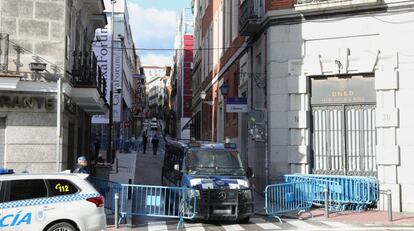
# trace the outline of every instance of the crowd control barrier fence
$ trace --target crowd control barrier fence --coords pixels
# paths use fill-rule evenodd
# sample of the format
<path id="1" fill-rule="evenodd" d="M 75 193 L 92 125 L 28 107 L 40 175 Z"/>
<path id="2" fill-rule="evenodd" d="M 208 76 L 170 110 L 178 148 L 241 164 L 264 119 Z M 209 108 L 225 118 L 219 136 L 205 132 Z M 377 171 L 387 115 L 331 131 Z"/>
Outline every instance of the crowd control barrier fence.
<path id="1" fill-rule="evenodd" d="M 276 218 L 282 223 L 280 216 L 281 214 L 291 212 L 297 212 L 298 214 L 309 211 L 312 205 L 313 198 L 311 197 L 313 196 L 309 191 L 308 184 L 305 182 L 292 182 L 290 183 L 284 183 L 269 185 L 265 188 L 265 210 L 268 215 Z"/>
<path id="2" fill-rule="evenodd" d="M 121 194 L 122 190 L 122 185 L 119 183 L 99 178 L 90 176 L 88 178 L 89 181 L 101 195 L 105 197 L 104 206 L 105 208 L 110 210 L 115 213 L 115 202 L 114 197 L 115 193 Z"/>
<path id="3" fill-rule="evenodd" d="M 120 199 L 120 204 L 121 208 L 120 211 L 122 219 L 128 216 L 145 216 L 171 218 L 179 218 L 180 222 L 178 223 L 177 228 L 183 225 L 183 219 L 191 219 L 195 217 L 196 213 L 196 190 L 189 188 L 140 185 L 136 185 L 122 184 L 122 193 Z M 131 203 L 128 203 L 128 195 L 131 199 Z"/>
<path id="4" fill-rule="evenodd" d="M 377 179 L 373 177 L 346 176 L 330 175 L 318 175 L 298 174 L 284 175 L 285 182 L 300 182 L 307 181 L 310 186 L 313 187 L 313 203 L 319 205 L 324 203 L 323 193 L 320 193 L 320 189 L 324 184 L 328 184 L 329 191 L 329 195 L 337 210 L 364 210 L 371 206 L 375 206 L 379 198 L 379 183 Z"/>

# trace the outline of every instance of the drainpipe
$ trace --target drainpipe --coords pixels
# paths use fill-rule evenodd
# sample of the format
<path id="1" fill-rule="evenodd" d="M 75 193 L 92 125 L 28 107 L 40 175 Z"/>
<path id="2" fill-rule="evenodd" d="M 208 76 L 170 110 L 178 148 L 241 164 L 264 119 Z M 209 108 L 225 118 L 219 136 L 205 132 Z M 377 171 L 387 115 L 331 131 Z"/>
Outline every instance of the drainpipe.
<path id="1" fill-rule="evenodd" d="M 268 68 L 267 62 L 268 58 L 267 57 L 268 52 L 267 51 L 268 46 L 267 45 L 267 32 L 265 32 L 264 35 L 265 39 L 264 44 L 264 62 L 265 68 L 264 66 L 265 78 L 265 103 L 266 107 L 265 128 L 265 155 L 266 167 L 265 171 L 266 177 L 266 185 L 269 185 L 270 178 L 269 173 L 270 164 L 269 143 L 269 115 L 269 107 L 268 102 L 270 102 L 267 97 L 268 97 L 268 81 L 267 66 Z"/>
<path id="2" fill-rule="evenodd" d="M 61 125 L 62 97 L 62 77 L 59 77 L 57 81 L 57 101 L 56 116 L 57 120 L 56 127 L 56 171 L 59 172 L 61 171 L 61 167 L 60 163 L 61 157 L 60 143 L 61 137 Z"/>

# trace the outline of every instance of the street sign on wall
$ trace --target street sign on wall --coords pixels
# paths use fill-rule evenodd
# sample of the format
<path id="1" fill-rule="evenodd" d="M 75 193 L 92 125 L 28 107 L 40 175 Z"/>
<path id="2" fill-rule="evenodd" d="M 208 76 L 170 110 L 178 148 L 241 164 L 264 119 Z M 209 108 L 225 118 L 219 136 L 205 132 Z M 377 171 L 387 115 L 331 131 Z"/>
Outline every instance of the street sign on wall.
<path id="1" fill-rule="evenodd" d="M 233 113 L 241 113 L 248 112 L 248 109 L 247 98 L 241 97 L 228 97 L 227 100 L 226 108 L 226 112 Z"/>

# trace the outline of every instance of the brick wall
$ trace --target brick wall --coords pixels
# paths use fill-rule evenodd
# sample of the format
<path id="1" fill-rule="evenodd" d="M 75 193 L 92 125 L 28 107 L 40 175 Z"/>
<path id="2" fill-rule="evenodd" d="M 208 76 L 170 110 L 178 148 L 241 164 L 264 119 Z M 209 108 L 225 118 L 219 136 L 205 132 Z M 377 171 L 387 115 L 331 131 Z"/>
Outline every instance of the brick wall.
<path id="1" fill-rule="evenodd" d="M 294 3 L 295 5 L 296 0 L 267 0 L 265 1 L 266 7 L 266 12 L 268 11 L 275 10 L 279 10 L 284 9 L 293 8 Z"/>

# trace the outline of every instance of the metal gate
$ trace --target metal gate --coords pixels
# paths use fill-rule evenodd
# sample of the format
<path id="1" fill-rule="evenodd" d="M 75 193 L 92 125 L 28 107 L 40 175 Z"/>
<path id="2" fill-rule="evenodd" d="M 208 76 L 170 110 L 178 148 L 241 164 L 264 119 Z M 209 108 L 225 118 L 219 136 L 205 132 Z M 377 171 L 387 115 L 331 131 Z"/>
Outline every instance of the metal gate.
<path id="1" fill-rule="evenodd" d="M 376 161 L 376 150 L 375 105 L 367 104 L 365 105 L 338 105 L 316 106 L 312 106 L 313 122 L 313 172 L 316 174 L 332 174 L 355 175 L 369 175 L 376 176 L 377 172 Z"/>

